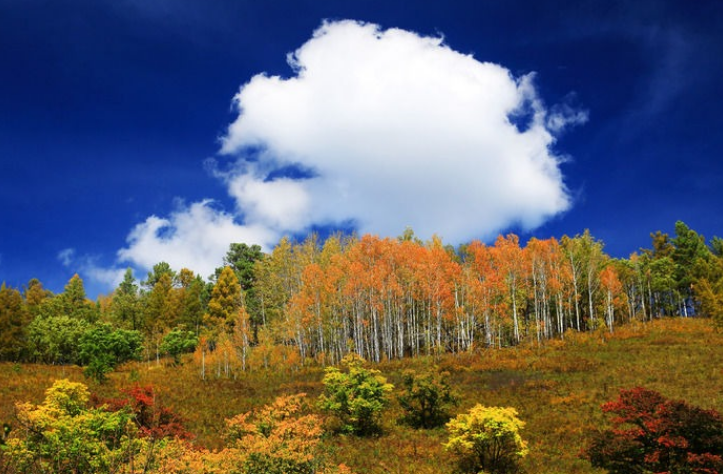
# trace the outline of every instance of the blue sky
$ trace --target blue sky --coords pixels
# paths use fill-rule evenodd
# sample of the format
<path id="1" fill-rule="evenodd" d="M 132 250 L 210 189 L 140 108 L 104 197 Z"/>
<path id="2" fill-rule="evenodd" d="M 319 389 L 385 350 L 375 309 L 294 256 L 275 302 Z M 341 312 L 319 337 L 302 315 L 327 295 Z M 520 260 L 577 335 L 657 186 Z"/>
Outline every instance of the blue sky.
<path id="1" fill-rule="evenodd" d="M 708 238 L 723 235 L 723 121 L 719 114 L 723 95 L 723 4 L 715 1 L 505 1 L 405 2 L 397 0 L 322 1 L 82 0 L 0 0 L 0 280 L 19 288 L 35 277 L 57 292 L 74 273 L 81 273 L 91 296 L 110 291 L 117 276 L 130 265 L 141 280 L 152 262 L 167 260 L 175 269 L 185 265 L 205 276 L 218 265 L 230 241 L 244 240 L 270 247 L 283 233 L 302 235 L 312 228 L 341 227 L 394 236 L 410 224 L 423 239 L 435 232 L 452 244 L 512 231 L 526 239 L 578 234 L 588 227 L 614 257 L 624 257 L 649 244 L 650 231 L 672 232 L 675 220 L 682 220 Z"/>

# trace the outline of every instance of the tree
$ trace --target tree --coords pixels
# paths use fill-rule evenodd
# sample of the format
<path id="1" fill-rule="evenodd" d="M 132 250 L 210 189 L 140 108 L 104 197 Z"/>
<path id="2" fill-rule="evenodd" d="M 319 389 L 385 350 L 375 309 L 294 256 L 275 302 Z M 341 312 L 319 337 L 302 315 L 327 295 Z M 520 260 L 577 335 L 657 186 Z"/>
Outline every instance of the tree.
<path id="1" fill-rule="evenodd" d="M 175 282 L 177 275 L 167 262 L 159 262 L 153 266 L 153 269 L 147 275 L 146 281 L 142 282 L 142 285 L 148 289 L 152 290 L 159 281 L 163 275 L 167 275 L 170 279 L 172 285 Z"/>
<path id="2" fill-rule="evenodd" d="M 87 299 L 83 281 L 76 273 L 68 282 L 64 288 L 64 292 L 58 296 L 58 301 L 62 314 L 78 319 L 81 319 L 91 323 L 95 322 L 99 316 L 97 308 L 91 301 Z"/>
<path id="3" fill-rule="evenodd" d="M 694 473 L 723 473 L 723 419 L 718 412 L 690 406 L 682 400 L 668 400 L 657 392 L 639 387 L 621 391 L 617 400 L 603 404 L 603 412 L 614 414 L 613 427 L 596 433 L 591 444 L 586 451 L 586 456 L 594 466 L 603 468 L 612 474 L 643 474 L 652 472 L 673 474 Z"/>
<path id="4" fill-rule="evenodd" d="M 124 274 L 124 279 L 119 285 L 114 294 L 111 304 L 111 311 L 113 319 L 121 326 L 134 330 L 141 330 L 141 317 L 138 291 L 138 287 L 131 268 L 128 268 Z"/>
<path id="5" fill-rule="evenodd" d="M 674 272 L 675 281 L 678 293 L 683 300 L 680 305 L 682 316 L 688 316 L 689 311 L 688 307 L 691 302 L 694 281 L 703 276 L 701 270 L 705 267 L 711 256 L 710 250 L 705 243 L 705 239 L 681 221 L 677 221 L 675 225 L 676 237 L 671 241 L 675 247 L 671 257 L 675 265 Z"/>
<path id="6" fill-rule="evenodd" d="M 718 328 L 723 329 L 723 257 L 713 257 L 711 263 L 711 268 L 708 275 L 704 278 L 699 279 L 694 285 L 694 289 L 700 304 L 701 313 L 706 316 L 711 317 Z"/>
<path id="7" fill-rule="evenodd" d="M 650 233 L 652 249 L 645 251 L 654 258 L 672 257 L 675 248 L 670 239 L 669 235 L 658 230 L 654 233 Z"/>
<path id="8" fill-rule="evenodd" d="M 448 373 L 440 373 L 436 371 L 430 371 L 420 374 L 409 370 L 404 372 L 402 384 L 404 392 L 398 396 L 398 400 L 405 413 L 400 421 L 416 428 L 431 429 L 445 424 L 450 418 L 449 411 L 450 405 L 457 405 L 457 399 L 447 381 Z"/>
<path id="9" fill-rule="evenodd" d="M 173 283 L 171 273 L 165 272 L 160 275 L 153 286 L 151 291 L 145 294 L 143 299 L 144 311 L 144 328 L 147 335 L 155 342 L 158 356 L 159 345 L 162 334 L 168 329 L 176 325 L 180 309 L 175 303 Z"/>
<path id="10" fill-rule="evenodd" d="M 719 258 L 723 257 L 723 238 L 714 235 L 710 242 L 710 250 L 712 254 Z"/>
<path id="11" fill-rule="evenodd" d="M 517 411 L 510 407 L 486 407 L 478 404 L 465 414 L 460 414 L 446 424 L 449 435 L 449 441 L 444 445 L 445 449 L 457 455 L 459 459 L 459 466 L 462 472 L 474 473 L 483 472 L 494 474 L 504 474 L 517 472 L 519 468 L 518 462 L 528 453 L 527 444 L 520 435 L 520 430 L 526 425 L 517 416 Z"/>
<path id="12" fill-rule="evenodd" d="M 32 278 L 25 287 L 24 296 L 25 302 L 29 312 L 34 316 L 36 316 L 42 303 L 47 299 L 53 296 L 49 290 L 44 289 L 42 284 L 37 278 Z"/>
<path id="13" fill-rule="evenodd" d="M 604 308 L 605 322 L 610 333 L 614 332 L 615 313 L 615 309 L 621 305 L 622 284 L 619 279 L 618 274 L 612 263 L 606 266 L 600 273 L 599 277 L 600 283 L 604 293 L 605 299 Z"/>
<path id="14" fill-rule="evenodd" d="M 504 275 L 503 278 L 507 284 L 508 290 L 509 304 L 512 310 L 513 336 L 514 343 L 519 343 L 521 336 L 521 331 L 518 312 L 520 302 L 524 299 L 526 290 L 524 283 L 525 281 L 524 277 L 527 272 L 527 261 L 524 249 L 520 248 L 519 243 L 519 238 L 514 234 L 509 234 L 505 237 L 499 236 L 496 241 L 494 248 L 497 259 L 498 271 Z"/>
<path id="15" fill-rule="evenodd" d="M 259 299 L 256 288 L 257 284 L 257 277 L 255 268 L 256 264 L 264 259 L 264 254 L 261 247 L 255 244 L 250 246 L 244 243 L 231 243 L 228 251 L 224 259 L 224 265 L 231 267 L 237 277 L 244 296 L 244 305 L 250 317 L 251 328 L 255 339 L 258 331 L 259 326 L 263 324 Z M 217 277 L 219 276 L 222 269 L 217 269 Z"/>
<path id="16" fill-rule="evenodd" d="M 182 307 L 179 322 L 199 334 L 208 299 L 208 293 L 206 290 L 206 284 L 198 274 L 187 284 L 182 283 Z"/>
<path id="17" fill-rule="evenodd" d="M 27 346 L 25 331 L 26 325 L 29 323 L 30 315 L 25 306 L 21 295 L 18 290 L 8 287 L 3 283 L 0 287 L 0 360 L 9 360 L 16 361 L 20 359 Z"/>
<path id="18" fill-rule="evenodd" d="M 256 280 L 254 269 L 255 262 L 263 259 L 264 255 L 260 246 L 255 244 L 250 246 L 244 243 L 231 243 L 228 251 L 224 259 L 224 265 L 231 267 L 234 272 L 237 276 L 243 290 L 248 291 L 253 288 Z M 222 269 L 217 269 L 217 277 L 219 276 Z"/>
<path id="19" fill-rule="evenodd" d="M 648 268 L 650 273 L 649 288 L 653 292 L 651 305 L 658 310 L 659 315 L 673 315 L 679 299 L 675 277 L 675 265 L 672 258 L 666 256 L 654 259 L 648 262 Z"/>
<path id="20" fill-rule="evenodd" d="M 127 361 L 140 359 L 142 347 L 142 337 L 138 331 L 119 329 L 113 329 L 109 324 L 102 324 L 86 331 L 81 337 L 78 345 L 79 349 L 79 359 L 80 363 L 87 366 L 84 372 L 86 376 L 92 378 L 98 382 L 105 381 L 107 373 L 111 372 L 119 365 Z"/>
<path id="21" fill-rule="evenodd" d="M 175 366 L 180 364 L 180 355 L 183 353 L 193 352 L 200 341 L 193 331 L 189 331 L 179 327 L 166 334 L 163 339 L 160 346 L 160 351 L 173 357 Z"/>
<path id="22" fill-rule="evenodd" d="M 39 362 L 58 364 L 78 363 L 79 358 L 79 350 L 78 343 L 81 337 L 90 326 L 85 320 L 73 318 L 65 315 L 59 316 L 37 317 L 28 325 L 27 332 L 29 353 L 32 360 Z"/>
<path id="23" fill-rule="evenodd" d="M 238 279 L 232 269 L 227 266 L 221 272 L 212 292 L 211 298 L 208 304 L 208 315 L 209 323 L 213 326 L 224 328 L 228 331 L 232 330 L 237 314 L 243 303 L 241 289 Z"/>
<path id="24" fill-rule="evenodd" d="M 388 404 L 388 394 L 394 389 L 393 385 L 388 383 L 378 370 L 366 369 L 361 365 L 365 362 L 361 357 L 351 354 L 342 359 L 342 364 L 347 368 L 347 372 L 343 372 L 335 367 L 329 367 L 325 370 L 326 374 L 323 379 L 324 391 L 319 400 L 319 407 L 338 418 L 341 424 L 341 431 L 361 435 L 367 435 L 376 433 L 380 431 L 380 417 L 382 412 Z"/>

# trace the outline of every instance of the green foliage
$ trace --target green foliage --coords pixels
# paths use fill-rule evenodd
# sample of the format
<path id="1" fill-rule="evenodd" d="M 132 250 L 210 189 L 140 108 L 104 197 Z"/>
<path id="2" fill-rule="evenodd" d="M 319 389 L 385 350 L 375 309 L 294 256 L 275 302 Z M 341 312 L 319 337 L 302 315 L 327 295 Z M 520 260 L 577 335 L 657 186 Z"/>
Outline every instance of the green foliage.
<path id="1" fill-rule="evenodd" d="M 209 297 L 209 291 L 207 291 L 206 284 L 200 276 L 196 276 L 183 287 L 183 297 L 181 314 L 179 320 L 181 324 L 186 325 L 186 327 L 191 328 L 198 334 L 203 320 L 203 317 Z"/>
<path id="2" fill-rule="evenodd" d="M 677 306 L 680 296 L 677 290 L 677 286 L 675 278 L 675 264 L 671 257 L 661 257 L 650 261 L 648 267 L 651 273 L 650 282 L 650 289 L 658 295 L 658 306 L 660 311 L 660 315 L 673 315 Z"/>
<path id="3" fill-rule="evenodd" d="M 335 367 L 328 367 L 323 380 L 324 391 L 319 400 L 319 408 L 337 417 L 341 423 L 341 431 L 361 435 L 368 435 L 380 432 L 380 418 L 382 411 L 388 406 L 388 395 L 394 388 L 392 384 L 387 383 L 386 378 L 380 375 L 380 371 L 363 367 L 364 360 L 360 357 L 352 354 L 347 356 L 342 360 L 342 364 L 347 368 L 347 372 L 343 372 Z"/>
<path id="4" fill-rule="evenodd" d="M 244 243 L 232 243 L 224 259 L 224 264 L 231 267 L 237 277 L 244 295 L 244 306 L 250 316 L 254 334 L 255 336 L 258 330 L 258 326 L 262 324 L 261 310 L 260 305 L 259 298 L 256 291 L 257 281 L 255 270 L 256 263 L 264 260 L 264 253 L 259 245 L 248 245 Z M 216 277 L 219 277 L 222 269 L 216 269 Z"/>
<path id="5" fill-rule="evenodd" d="M 142 337 L 138 331 L 119 329 L 114 330 L 109 324 L 102 324 L 87 330 L 81 337 L 78 345 L 80 363 L 87 366 L 85 370 L 85 375 L 99 382 L 105 381 L 106 374 L 114 370 L 118 365 L 131 360 L 138 360 L 141 354 L 142 346 Z"/>
<path id="6" fill-rule="evenodd" d="M 140 311 L 138 288 L 132 271 L 129 267 L 124 274 L 124 278 L 114 293 L 111 305 L 111 312 L 113 320 L 118 326 L 136 330 L 141 330 L 142 322 Z"/>
<path id="7" fill-rule="evenodd" d="M 176 312 L 173 303 L 173 277 L 171 273 L 163 272 L 157 278 L 150 292 L 144 294 L 142 303 L 144 308 L 143 315 L 144 322 L 143 326 L 147 335 L 157 337 L 164 332 L 165 329 L 171 327 L 175 324 Z"/>
<path id="8" fill-rule="evenodd" d="M 54 364 L 73 364 L 79 362 L 79 353 L 78 342 L 90 325 L 84 320 L 63 315 L 58 316 L 36 317 L 27 327 L 28 343 L 31 359 L 35 361 Z"/>
<path id="9" fill-rule="evenodd" d="M 128 411 L 109 412 L 99 408 L 88 408 L 89 393 L 84 385 L 66 380 L 58 380 L 46 392 L 45 401 L 40 405 L 25 403 L 16 405 L 19 437 L 11 437 L 2 448 L 11 465 L 15 467 L 16 472 L 37 472 L 63 474 L 116 472 L 121 464 L 126 463 L 136 450 L 134 443 L 135 429 L 131 415 Z"/>
<path id="10" fill-rule="evenodd" d="M 478 404 L 466 414 L 461 414 L 447 423 L 447 428 L 449 432 L 449 440 L 445 445 L 445 449 L 457 455 L 459 459 L 459 466 L 462 471 L 471 473 L 486 472 L 493 474 L 513 473 L 519 470 L 519 460 L 528 454 L 527 443 L 521 438 L 520 431 L 525 425 L 517 416 L 517 412 L 514 408 L 506 407 L 486 407 Z"/>
<path id="11" fill-rule="evenodd" d="M 707 270 L 706 275 L 698 279 L 693 285 L 694 293 L 700 304 L 700 312 L 705 316 L 712 318 L 714 323 L 719 329 L 723 329 L 723 257 L 715 256 L 711 256 Z"/>
<path id="12" fill-rule="evenodd" d="M 672 257 L 675 264 L 675 278 L 681 294 L 688 295 L 692 284 L 697 277 L 701 262 L 705 262 L 709 259 L 711 255 L 710 251 L 705 243 L 704 237 L 700 235 L 679 220 L 675 225 L 676 236 L 672 241 L 675 247 Z"/>
<path id="13" fill-rule="evenodd" d="M 711 253 L 717 257 L 723 257 L 723 238 L 717 237 L 719 236 L 714 236 L 710 242 L 710 249 Z"/>
<path id="14" fill-rule="evenodd" d="M 37 278 L 32 278 L 25 287 L 24 296 L 25 302 L 29 312 L 34 316 L 36 316 L 42 303 L 47 299 L 52 297 L 52 293 L 48 290 L 44 289 L 42 284 Z"/>
<path id="15" fill-rule="evenodd" d="M 160 351 L 171 356 L 172 356 L 175 364 L 180 364 L 180 356 L 181 354 L 194 351 L 199 342 L 198 338 L 193 331 L 189 331 L 180 327 L 173 330 L 164 336 L 160 346 Z"/>
<path id="16" fill-rule="evenodd" d="M 170 280 L 172 283 L 176 278 L 176 273 L 170 266 L 167 262 L 158 262 L 148 274 L 146 280 L 142 284 L 147 288 L 152 290 L 155 285 L 159 282 L 165 274 Z"/>
<path id="17" fill-rule="evenodd" d="M 28 323 L 30 319 L 30 315 L 25 306 L 21 295 L 19 291 L 8 287 L 3 283 L 0 287 L 0 360 L 19 360 L 21 356 L 26 349 L 25 327 Z"/>
<path id="18" fill-rule="evenodd" d="M 419 374 L 412 370 L 406 370 L 403 375 L 402 387 L 404 392 L 398 395 L 398 401 L 405 413 L 400 421 L 413 427 L 429 429 L 444 425 L 450 419 L 449 408 L 457 403 L 457 398 L 453 393 L 448 381 L 449 374 L 436 371 L 429 371 Z"/>
<path id="19" fill-rule="evenodd" d="M 64 289 L 64 292 L 53 299 L 57 305 L 55 307 L 56 315 L 65 315 L 76 319 L 80 319 L 90 323 L 97 321 L 99 315 L 96 306 L 90 301 L 86 297 L 83 280 L 76 274 L 68 281 Z"/>
<path id="20" fill-rule="evenodd" d="M 657 392 L 639 387 L 628 390 L 621 390 L 618 400 L 603 405 L 603 412 L 614 414 L 613 428 L 596 433 L 586 453 L 593 466 L 604 468 L 612 474 L 642 474 L 652 472 L 663 472 L 671 474 L 696 473 L 717 473 L 723 471 L 723 419 L 718 412 L 690 406 L 682 400 L 668 400 Z"/>
<path id="21" fill-rule="evenodd" d="M 248 245 L 244 243 L 232 243 L 224 259 L 224 264 L 232 268 L 236 275 L 243 290 L 248 291 L 252 289 L 256 279 L 254 273 L 254 268 L 255 262 L 263 259 L 264 255 L 259 245 Z M 217 279 L 223 269 L 217 269 L 216 274 Z"/>

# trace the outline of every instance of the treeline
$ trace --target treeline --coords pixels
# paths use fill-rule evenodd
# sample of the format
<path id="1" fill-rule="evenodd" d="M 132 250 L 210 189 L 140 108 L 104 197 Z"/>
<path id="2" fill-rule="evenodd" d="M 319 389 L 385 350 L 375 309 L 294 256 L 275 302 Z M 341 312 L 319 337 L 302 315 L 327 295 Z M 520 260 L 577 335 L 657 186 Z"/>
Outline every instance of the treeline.
<path id="1" fill-rule="evenodd" d="M 572 237 L 532 239 L 522 246 L 515 234 L 500 237 L 490 246 L 476 241 L 455 249 L 436 238 L 423 243 L 409 230 L 397 238 L 331 236 L 322 242 L 315 235 L 298 244 L 284 237 L 269 255 L 256 246 L 232 243 L 222 265 L 208 282 L 188 269 L 175 270 L 162 261 L 139 283 L 128 269 L 124 279 L 111 295 L 88 301 L 80 276 L 72 277 L 61 294 L 53 294 L 33 279 L 21 290 L 2 285 L 0 289 L 0 360 L 95 366 L 91 372 L 100 378 L 117 364 L 133 358 L 156 359 L 165 354 L 178 358 L 180 353 L 193 351 L 204 376 L 231 376 L 248 369 L 273 366 L 296 367 L 307 363 L 335 364 L 351 352 L 371 361 L 512 345 L 564 337 L 567 331 L 613 331 L 617 325 L 633 320 L 646 321 L 665 316 L 710 316 L 723 321 L 723 239 L 713 238 L 710 243 L 682 222 L 677 222 L 673 238 L 659 231 L 651 235 L 651 246 L 624 259 L 613 259 L 604 252 L 604 244 L 588 232 Z"/>

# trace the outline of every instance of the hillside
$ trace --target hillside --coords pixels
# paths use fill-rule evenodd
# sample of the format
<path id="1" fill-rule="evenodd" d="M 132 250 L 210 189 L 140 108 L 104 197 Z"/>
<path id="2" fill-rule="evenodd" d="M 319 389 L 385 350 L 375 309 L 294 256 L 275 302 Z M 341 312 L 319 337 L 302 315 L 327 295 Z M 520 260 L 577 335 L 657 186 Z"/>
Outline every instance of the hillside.
<path id="1" fill-rule="evenodd" d="M 723 411 L 723 392 L 719 389 L 723 376 L 723 335 L 711 329 L 711 320 L 675 318 L 646 323 L 629 323 L 612 334 L 600 332 L 576 333 L 568 331 L 564 340 L 547 341 L 543 346 L 527 345 L 503 349 L 482 349 L 459 355 L 445 355 L 437 360 L 422 357 L 382 363 L 374 365 L 399 389 L 402 371 L 406 369 L 422 370 L 435 363 L 450 374 L 450 382 L 461 398 L 455 413 L 466 411 L 475 404 L 515 407 L 526 424 L 523 436 L 529 443 L 530 453 L 522 464 L 527 473 L 578 472 L 596 472 L 579 454 L 591 431 L 608 423 L 600 410 L 600 404 L 616 397 L 619 389 L 641 386 L 655 390 L 670 398 L 683 399 L 693 405 Z M 271 402 L 276 396 L 306 392 L 313 401 L 322 390 L 323 369 L 319 367 L 243 374 L 235 380 L 211 376 L 202 382 L 197 366 L 188 358 L 180 368 L 164 363 L 129 363 L 110 375 L 108 383 L 99 385 L 84 377 L 80 367 L 6 364 L 0 364 L 0 422 L 13 422 L 14 403 L 20 401 L 41 402 L 44 390 L 56 379 L 65 378 L 86 383 L 92 392 L 105 397 L 117 396 L 118 390 L 136 383 L 153 385 L 162 401 L 184 417 L 197 445 L 217 449 L 221 444 L 224 419 Z M 401 413 L 398 403 L 393 403 L 384 420 L 384 431 L 379 437 L 327 436 L 323 439 L 324 450 L 337 463 L 345 463 L 358 473 L 412 473 L 453 472 L 453 459 L 441 449 L 446 437 L 445 429 L 417 430 L 394 423 Z"/>

